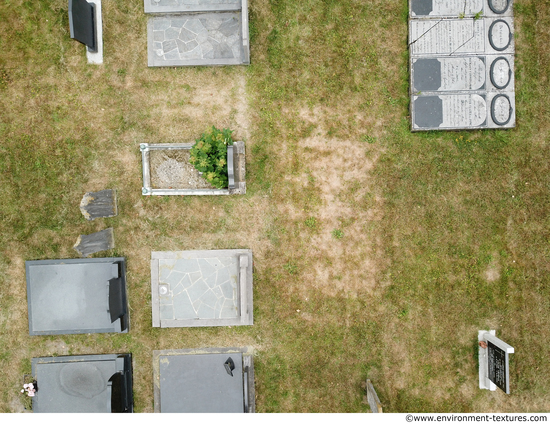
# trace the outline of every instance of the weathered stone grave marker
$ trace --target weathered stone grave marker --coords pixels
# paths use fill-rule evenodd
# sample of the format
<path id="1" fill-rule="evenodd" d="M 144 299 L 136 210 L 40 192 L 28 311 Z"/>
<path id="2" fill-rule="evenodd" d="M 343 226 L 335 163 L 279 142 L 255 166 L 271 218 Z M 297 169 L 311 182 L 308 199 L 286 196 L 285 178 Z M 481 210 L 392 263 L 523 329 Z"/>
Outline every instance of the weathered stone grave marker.
<path id="1" fill-rule="evenodd" d="M 382 413 L 383 411 L 381 403 L 373 386 L 370 379 L 366 379 L 366 383 L 367 401 L 370 407 L 372 413 Z"/>
<path id="2" fill-rule="evenodd" d="M 103 63 L 102 19 L 101 6 L 101 0 L 88 1 L 84 0 L 69 0 L 68 8 L 70 32 L 70 37 L 87 46 L 87 55 L 88 63 L 97 64 Z"/>
<path id="3" fill-rule="evenodd" d="M 510 0 L 468 0 L 461 2 L 446 0 L 410 0 L 410 14 L 409 25 L 411 114 L 413 131 L 447 129 L 510 128 L 515 126 L 514 53 L 512 5 Z"/>
<path id="4" fill-rule="evenodd" d="M 102 218 L 113 217 L 117 215 L 117 210 L 116 191 L 108 189 L 109 190 L 103 190 L 96 192 L 87 192 L 83 197 L 80 204 L 80 209 L 84 217 L 88 220 L 93 220 L 97 218 Z"/>
<path id="5" fill-rule="evenodd" d="M 496 337 L 495 330 L 486 331 L 481 329 L 478 334 L 478 340 L 480 345 L 479 350 L 479 385 L 480 389 L 487 389 L 493 391 L 498 387 L 507 394 L 510 394 L 509 381 L 509 354 L 514 353 L 514 348 Z"/>
<path id="6" fill-rule="evenodd" d="M 80 235 L 73 247 L 82 257 L 87 257 L 92 254 L 101 251 L 112 249 L 115 248 L 113 228 L 109 228 L 104 230 L 87 235 Z"/>

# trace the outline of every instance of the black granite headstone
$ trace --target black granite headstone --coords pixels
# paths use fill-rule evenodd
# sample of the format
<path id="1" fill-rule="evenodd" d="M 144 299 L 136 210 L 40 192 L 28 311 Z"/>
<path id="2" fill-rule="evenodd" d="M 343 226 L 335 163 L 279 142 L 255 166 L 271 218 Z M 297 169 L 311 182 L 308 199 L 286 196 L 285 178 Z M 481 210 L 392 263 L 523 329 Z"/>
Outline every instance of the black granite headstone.
<path id="1" fill-rule="evenodd" d="M 413 64 L 414 72 L 414 90 L 419 92 L 426 91 L 437 91 L 441 86 L 441 63 L 438 59 L 430 58 L 428 59 L 419 59 Z"/>
<path id="2" fill-rule="evenodd" d="M 493 382 L 498 387 L 508 394 L 510 393 L 509 389 L 508 368 L 508 361 L 507 352 L 490 342 L 487 342 L 488 356 L 488 374 L 489 380 Z"/>
<path id="3" fill-rule="evenodd" d="M 443 123 L 443 103 L 439 96 L 429 96 L 425 97 L 420 97 L 415 100 L 414 103 L 416 113 L 414 120 L 416 125 L 421 128 L 436 128 Z"/>
<path id="4" fill-rule="evenodd" d="M 69 15 L 70 37 L 86 45 L 90 51 L 96 52 L 97 50 L 96 32 L 95 25 L 95 5 L 84 0 L 69 0 L 69 7 L 68 11 Z"/>
<path id="5" fill-rule="evenodd" d="M 87 220 L 92 220 L 99 218 L 113 217 L 117 215 L 116 190 L 107 189 L 96 192 L 87 192 L 83 197 L 80 204 L 80 209 L 82 213 Z"/>
<path id="6" fill-rule="evenodd" d="M 411 8 L 413 12 L 417 15 L 422 16 L 429 15 L 430 12 L 432 12 L 433 8 L 432 0 L 411 0 Z"/>

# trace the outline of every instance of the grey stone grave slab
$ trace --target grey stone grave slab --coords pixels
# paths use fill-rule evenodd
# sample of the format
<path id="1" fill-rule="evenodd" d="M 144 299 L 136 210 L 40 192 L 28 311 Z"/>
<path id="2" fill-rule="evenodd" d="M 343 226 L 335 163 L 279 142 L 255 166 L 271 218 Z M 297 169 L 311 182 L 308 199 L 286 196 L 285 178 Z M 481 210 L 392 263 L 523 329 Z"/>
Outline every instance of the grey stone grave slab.
<path id="1" fill-rule="evenodd" d="M 144 0 L 144 5 L 145 13 L 166 13 L 189 12 L 222 11 L 233 11 L 242 9 L 241 0 Z"/>
<path id="2" fill-rule="evenodd" d="M 434 18 L 451 17 L 457 18 L 458 17 L 465 18 L 489 16 L 512 16 L 512 0 L 463 0 L 459 1 L 455 0 L 411 0 L 409 4 L 409 9 L 410 17 Z"/>
<path id="3" fill-rule="evenodd" d="M 74 334 L 116 332 L 128 332 L 129 316 L 127 307 L 125 258 L 89 258 L 87 259 L 73 259 L 26 261 L 26 271 L 29 329 L 30 335 Z M 117 313 L 114 317 L 110 307 L 113 295 L 116 297 Z"/>
<path id="4" fill-rule="evenodd" d="M 510 394 L 509 377 L 509 355 L 515 352 L 514 348 L 496 337 L 495 330 L 486 331 L 481 329 L 478 333 L 478 341 L 480 344 L 478 355 L 479 359 L 479 388 L 494 391 L 497 387 L 504 391 L 506 394 Z"/>
<path id="5" fill-rule="evenodd" d="M 514 52 L 513 31 L 513 17 L 505 14 L 501 16 L 452 18 L 458 3 L 443 0 L 423 1 L 410 0 L 411 16 L 409 23 L 410 61 L 411 127 L 412 131 L 496 128 L 510 128 L 515 126 Z M 481 5 L 477 0 L 462 4 L 469 11 L 475 10 Z M 488 0 L 483 0 L 482 11 L 489 9 Z M 508 10 L 502 2 L 501 8 Z"/>
<path id="6" fill-rule="evenodd" d="M 114 240 L 114 235 L 112 227 L 104 230 L 87 235 L 80 235 L 77 240 L 73 248 L 83 257 L 87 257 L 92 254 L 101 251 L 112 249 L 115 247 Z"/>
<path id="7" fill-rule="evenodd" d="M 243 9 L 236 11 L 226 11 L 207 13 L 186 13 L 182 12 L 150 16 L 148 20 L 148 66 L 155 67 L 234 65 L 249 64 L 248 17 L 247 9 L 243 3 Z"/>
<path id="8" fill-rule="evenodd" d="M 235 141 L 232 146 L 228 146 L 227 154 L 228 158 L 228 173 L 229 185 L 227 189 L 217 189 L 210 186 L 204 178 L 200 177 L 199 172 L 185 159 L 178 152 L 188 151 L 193 147 L 192 143 L 141 144 L 143 180 L 142 195 L 233 195 L 246 193 L 245 168 L 245 144 L 241 141 Z"/>
<path id="9" fill-rule="evenodd" d="M 92 413 L 133 412 L 133 401 L 132 390 L 133 382 L 132 373 L 131 354 L 104 354 L 95 355 L 47 357 L 33 358 L 31 362 L 33 376 L 37 383 L 38 390 L 32 400 L 33 412 L 38 413 Z"/>
<path id="10" fill-rule="evenodd" d="M 153 352 L 154 387 L 154 412 L 171 413 L 240 413 L 247 412 L 251 413 L 255 411 L 254 392 L 254 370 L 252 348 L 207 348 L 204 349 L 166 350 Z M 231 373 L 228 372 L 225 363 L 233 363 Z"/>
<path id="11" fill-rule="evenodd" d="M 103 190 L 96 192 L 86 192 L 80 204 L 80 209 L 82 213 L 87 220 L 93 220 L 97 218 L 102 218 L 113 217 L 117 215 L 117 210 L 116 191 L 108 189 L 109 190 Z"/>
<path id="12" fill-rule="evenodd" d="M 253 325 L 252 282 L 252 254 L 250 250 L 237 249 L 234 250 L 186 251 L 164 252 L 152 252 L 151 269 L 152 313 L 154 327 L 182 327 L 248 325 Z"/>

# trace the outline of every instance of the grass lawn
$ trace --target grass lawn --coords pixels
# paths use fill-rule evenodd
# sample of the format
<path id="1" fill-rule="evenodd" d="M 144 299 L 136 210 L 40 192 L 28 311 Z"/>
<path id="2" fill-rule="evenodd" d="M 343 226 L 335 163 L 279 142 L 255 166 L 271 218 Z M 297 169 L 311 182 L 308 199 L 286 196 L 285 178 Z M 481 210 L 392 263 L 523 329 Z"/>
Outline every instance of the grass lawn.
<path id="1" fill-rule="evenodd" d="M 368 412 L 363 388 L 366 377 L 374 383 L 385 412 L 533 412 L 550 410 L 550 358 L 548 351 L 550 304 L 550 52 L 550 1 L 515 0 L 516 86 L 517 127 L 513 130 L 410 133 L 406 0 L 249 0 L 252 65 L 245 67 L 203 68 L 147 68 L 145 17 L 142 0 L 112 0 L 103 3 L 104 66 L 87 65 L 84 47 L 70 39 L 66 0 L 5 0 L 0 6 L 0 231 L 0 413 L 24 410 L 19 391 L 32 356 L 132 352 L 134 360 L 135 412 L 153 412 L 152 350 L 209 347 L 254 346 L 257 412 Z M 24 260 L 78 257 L 72 247 L 79 235 L 114 227 L 116 248 L 94 256 L 126 256 L 130 305 L 130 333 L 29 337 Z M 254 323 L 253 327 L 152 329 L 149 254 L 154 250 L 226 249 L 251 248 L 254 254 Z M 247 151 L 247 195 L 227 197 L 142 197 L 140 143 L 190 142 L 212 125 L 234 129 L 235 139 L 245 140 Z M 511 395 L 478 389 L 477 330 L 497 329 L 497 335 L 517 350 L 511 357 Z M 118 190 L 119 216 L 87 222 L 78 209 L 83 193 L 107 188 Z"/>

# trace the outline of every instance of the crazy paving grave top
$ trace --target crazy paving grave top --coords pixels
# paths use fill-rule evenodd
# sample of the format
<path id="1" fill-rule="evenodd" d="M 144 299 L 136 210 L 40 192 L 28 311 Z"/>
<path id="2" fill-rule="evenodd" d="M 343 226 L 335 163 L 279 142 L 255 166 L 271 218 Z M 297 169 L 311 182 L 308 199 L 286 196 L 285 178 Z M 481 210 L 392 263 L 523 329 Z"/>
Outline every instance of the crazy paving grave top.
<path id="1" fill-rule="evenodd" d="M 144 8 L 146 13 L 160 13 L 183 12 L 225 11 L 240 10 L 242 6 L 241 0 L 144 0 Z"/>
<path id="2" fill-rule="evenodd" d="M 236 65 L 249 63 L 248 50 L 248 25 L 240 12 L 222 12 L 218 13 L 182 14 L 159 15 L 150 17 L 148 23 L 148 66 L 189 66 L 212 65 Z"/>
<path id="3" fill-rule="evenodd" d="M 191 326 L 245 325 L 253 323 L 248 312 L 251 310 L 252 290 L 251 286 L 252 274 L 251 267 L 252 255 L 250 251 L 221 250 L 218 251 L 154 252 L 152 256 L 152 287 L 153 309 L 153 325 L 162 327 Z"/>

